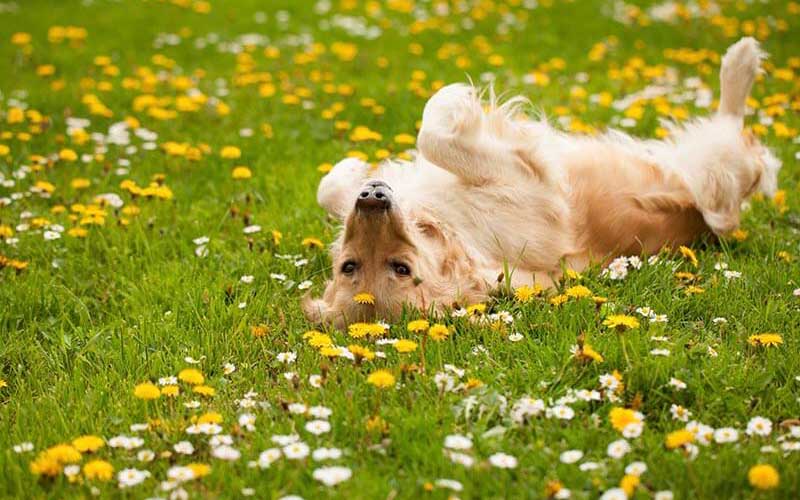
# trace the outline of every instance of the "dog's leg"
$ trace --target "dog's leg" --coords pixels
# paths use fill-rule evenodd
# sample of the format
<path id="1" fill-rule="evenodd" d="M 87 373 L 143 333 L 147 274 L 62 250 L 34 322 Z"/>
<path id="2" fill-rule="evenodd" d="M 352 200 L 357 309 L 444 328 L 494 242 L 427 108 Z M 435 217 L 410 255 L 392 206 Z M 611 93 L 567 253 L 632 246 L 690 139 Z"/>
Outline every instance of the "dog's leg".
<path id="1" fill-rule="evenodd" d="M 320 181 L 317 193 L 318 204 L 332 216 L 343 221 L 356 202 L 357 194 L 369 174 L 370 164 L 355 158 L 346 158 L 335 165 L 331 171 Z"/>
<path id="2" fill-rule="evenodd" d="M 760 70 L 761 61 L 765 58 L 765 54 L 760 50 L 758 42 L 753 37 L 745 37 L 730 47 L 722 59 L 720 75 L 721 90 L 719 114 L 732 116 L 741 120 L 744 116 L 746 101 L 757 75 Z"/>
<path id="3" fill-rule="evenodd" d="M 721 87 L 720 107 L 717 115 L 709 119 L 696 122 L 677 132 L 673 142 L 675 149 L 674 162 L 683 173 L 698 209 L 702 212 L 706 224 L 718 235 L 723 235 L 736 229 L 740 222 L 740 206 L 743 200 L 752 194 L 761 185 L 773 185 L 777 168 L 767 171 L 760 150 L 754 147 L 753 139 L 742 133 L 744 112 L 748 95 L 760 69 L 760 63 L 764 56 L 755 40 L 751 38 L 744 38 L 729 48 L 722 60 L 720 73 Z M 763 176 L 772 176 L 764 181 Z"/>
<path id="4" fill-rule="evenodd" d="M 515 107 L 508 104 L 498 108 L 494 107 L 485 113 L 478 93 L 473 87 L 462 84 L 453 84 L 440 89 L 427 103 L 424 110 L 422 124 L 417 143 L 419 150 L 427 160 L 459 177 L 467 183 L 479 185 L 509 177 L 515 174 L 531 174 L 543 177 L 544 171 L 536 163 L 531 149 L 518 143 L 517 137 L 510 139 L 513 134 L 520 134 L 510 115 Z"/>

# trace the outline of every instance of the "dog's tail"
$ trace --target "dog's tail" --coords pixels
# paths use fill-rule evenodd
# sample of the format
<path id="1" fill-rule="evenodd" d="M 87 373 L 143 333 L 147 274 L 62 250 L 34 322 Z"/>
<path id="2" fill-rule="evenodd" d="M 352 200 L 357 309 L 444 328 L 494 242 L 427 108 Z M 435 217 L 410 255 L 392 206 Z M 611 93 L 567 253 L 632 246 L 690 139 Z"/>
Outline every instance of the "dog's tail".
<path id="1" fill-rule="evenodd" d="M 721 88 L 720 103 L 718 113 L 742 120 L 744 116 L 746 101 L 756 77 L 761 70 L 761 62 L 767 55 L 761 51 L 758 41 L 751 37 L 744 37 L 729 48 L 722 59 L 720 76 Z"/>

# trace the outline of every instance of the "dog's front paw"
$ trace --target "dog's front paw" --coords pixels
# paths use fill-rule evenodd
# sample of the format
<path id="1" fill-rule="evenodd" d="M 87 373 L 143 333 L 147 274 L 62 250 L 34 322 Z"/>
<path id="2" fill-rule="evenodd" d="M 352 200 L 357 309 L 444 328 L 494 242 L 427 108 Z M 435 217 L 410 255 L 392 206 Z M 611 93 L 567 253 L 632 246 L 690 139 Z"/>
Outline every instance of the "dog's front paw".
<path id="1" fill-rule="evenodd" d="M 483 114 L 478 93 L 472 86 L 461 84 L 451 84 L 441 89 L 428 100 L 423 112 L 422 128 L 439 132 L 459 134 L 477 130 L 480 126 Z"/>

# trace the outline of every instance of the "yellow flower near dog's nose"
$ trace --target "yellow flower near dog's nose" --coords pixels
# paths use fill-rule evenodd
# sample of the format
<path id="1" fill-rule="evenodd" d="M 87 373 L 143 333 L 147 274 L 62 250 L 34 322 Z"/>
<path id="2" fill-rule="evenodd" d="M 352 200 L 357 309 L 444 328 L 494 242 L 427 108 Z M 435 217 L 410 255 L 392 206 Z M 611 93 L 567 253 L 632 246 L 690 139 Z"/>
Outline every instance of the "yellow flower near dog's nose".
<path id="1" fill-rule="evenodd" d="M 150 382 L 146 382 L 136 386 L 134 390 L 134 396 L 140 399 L 147 400 L 151 400 L 156 399 L 160 397 L 160 391 L 157 386 Z"/>
<path id="2" fill-rule="evenodd" d="M 233 169 L 232 174 L 232 178 L 239 180 L 248 179 L 252 177 L 252 172 L 248 167 L 244 166 L 238 166 Z"/>
<path id="3" fill-rule="evenodd" d="M 354 295 L 353 300 L 355 302 L 362 305 L 375 305 L 375 297 L 371 293 L 365 292 Z"/>
<path id="4" fill-rule="evenodd" d="M 407 328 L 409 332 L 416 333 L 420 333 L 428 330 L 429 326 L 429 322 L 426 320 L 415 320 L 408 323 Z"/>
<path id="5" fill-rule="evenodd" d="M 220 154 L 221 158 L 226 159 L 237 159 L 241 157 L 241 151 L 238 147 L 232 146 L 226 146 L 221 149 Z"/>
<path id="6" fill-rule="evenodd" d="M 396 380 L 393 374 L 387 370 L 381 369 L 370 374 L 367 379 L 367 383 L 381 389 L 389 388 L 395 385 Z"/>
<path id="7" fill-rule="evenodd" d="M 765 490 L 772 489 L 778 486 L 780 481 L 780 477 L 778 471 L 772 466 L 768 464 L 760 464 L 750 468 L 748 472 L 748 482 L 754 487 L 758 489 Z"/>

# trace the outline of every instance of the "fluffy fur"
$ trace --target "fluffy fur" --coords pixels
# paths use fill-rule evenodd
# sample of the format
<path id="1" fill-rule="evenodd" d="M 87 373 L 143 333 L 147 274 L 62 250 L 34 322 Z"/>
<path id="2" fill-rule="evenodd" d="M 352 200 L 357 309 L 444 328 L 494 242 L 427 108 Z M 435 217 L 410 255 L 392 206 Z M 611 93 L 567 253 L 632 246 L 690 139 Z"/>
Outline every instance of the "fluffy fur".
<path id="1" fill-rule="evenodd" d="M 406 302 L 423 309 L 485 300 L 503 269 L 512 269 L 512 285 L 535 282 L 548 286 L 558 277 L 564 264 L 579 271 L 591 262 L 603 262 L 616 256 L 657 252 L 666 245 L 686 244 L 706 233 L 721 235 L 738 228 L 741 203 L 758 189 L 773 194 L 780 162 L 751 135 L 743 132 L 744 104 L 764 57 L 756 41 L 745 37 L 730 48 L 722 60 L 720 109 L 714 116 L 673 128 L 669 140 L 638 140 L 616 130 L 599 137 L 570 136 L 553 129 L 545 120 L 519 119 L 522 97 L 499 105 L 490 90 L 488 106 L 474 87 L 458 84 L 444 87 L 426 103 L 417 145 L 420 154 L 414 162 L 387 162 L 374 169 L 357 159 L 342 160 L 320 183 L 317 200 L 326 211 L 344 223 L 344 230 L 332 248 L 333 276 L 321 298 L 304 300 L 304 309 L 309 320 L 336 323 L 396 315 Z M 391 209 L 360 211 L 353 206 L 366 181 L 380 179 L 391 187 Z M 375 305 L 356 304 L 353 295 L 366 291 L 375 296 Z M 397 273 L 398 263 L 402 264 L 410 273 Z"/>

